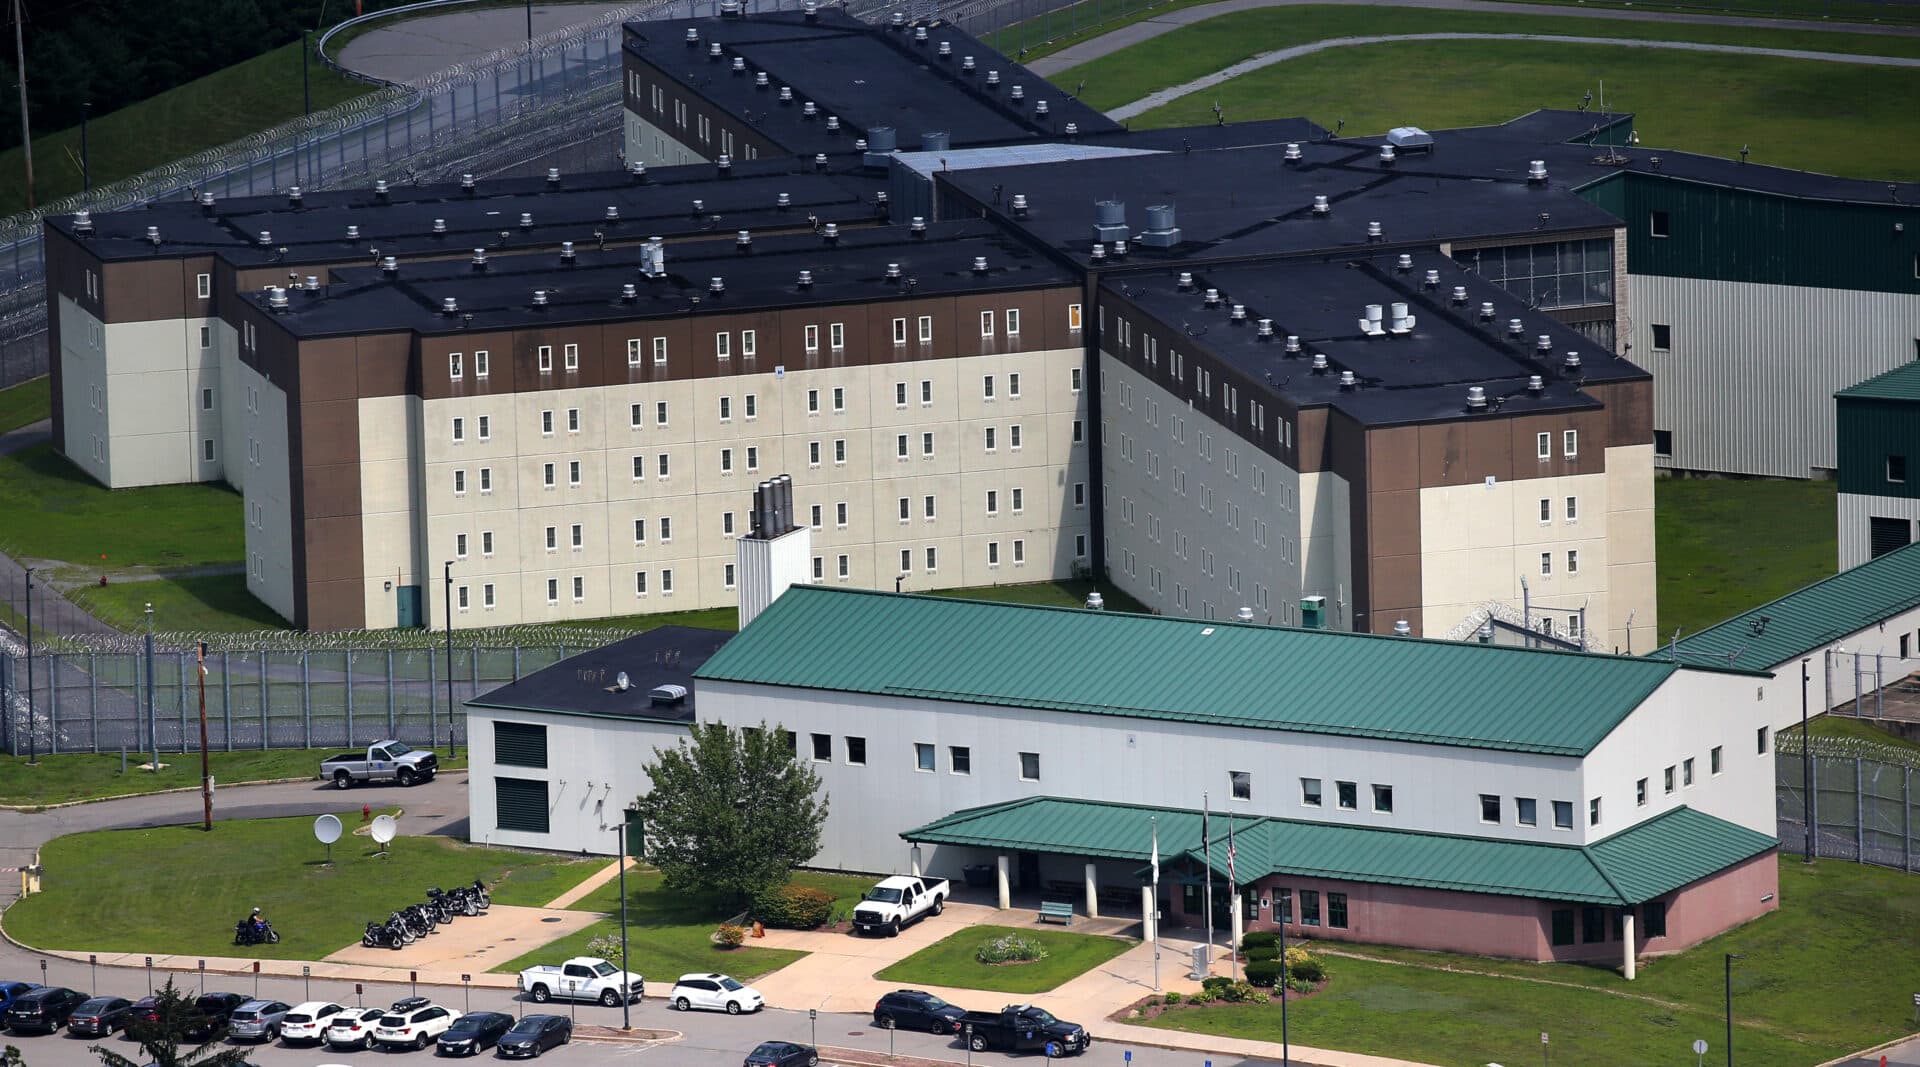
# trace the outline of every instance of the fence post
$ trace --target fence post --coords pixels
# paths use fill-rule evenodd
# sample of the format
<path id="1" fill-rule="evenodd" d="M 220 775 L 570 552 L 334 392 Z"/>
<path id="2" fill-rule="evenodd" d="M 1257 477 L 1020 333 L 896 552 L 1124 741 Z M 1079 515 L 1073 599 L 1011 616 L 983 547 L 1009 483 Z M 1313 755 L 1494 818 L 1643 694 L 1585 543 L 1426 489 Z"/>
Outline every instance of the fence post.
<path id="1" fill-rule="evenodd" d="M 512 681 L 516 682 L 520 680 L 521 672 L 521 647 L 517 644 L 513 647 L 512 670 Z"/>
<path id="2" fill-rule="evenodd" d="M 264 648 L 257 648 L 256 652 L 259 658 L 259 687 L 261 704 L 260 719 L 262 734 L 260 747 L 263 751 L 269 747 L 268 736 L 270 725 L 270 696 L 268 680 L 267 655 Z"/>
<path id="3" fill-rule="evenodd" d="M 178 682 L 178 706 L 180 727 L 179 736 L 180 752 L 184 755 L 189 749 L 188 709 L 189 705 L 189 689 L 187 665 L 188 661 L 186 651 L 176 652 L 176 674 Z"/>
<path id="4" fill-rule="evenodd" d="M 303 746 L 312 749 L 311 686 L 311 679 L 309 653 L 302 649 L 301 660 L 303 727 Z"/>
<path id="5" fill-rule="evenodd" d="M 345 747 L 352 748 L 354 735 L 354 694 L 352 670 L 353 662 L 352 648 L 344 650 L 345 672 L 346 742 Z"/>
<path id="6" fill-rule="evenodd" d="M 231 684 L 232 676 L 230 658 L 230 652 L 223 650 L 221 656 L 222 679 L 221 686 L 221 709 L 224 737 L 224 749 L 229 752 L 234 751 Z"/>
<path id="7" fill-rule="evenodd" d="M 89 699 L 89 749 L 94 753 L 99 753 L 98 721 L 99 717 L 98 688 L 97 653 L 89 651 L 88 657 Z M 5 691 L 0 688 L 0 694 Z"/>
<path id="8" fill-rule="evenodd" d="M 49 735 L 48 754 L 58 754 L 59 735 L 58 684 L 59 656 L 55 654 L 48 657 L 48 709 Z"/>
<path id="9" fill-rule="evenodd" d="M 1855 756 L 1854 761 L 1855 776 L 1856 812 L 1855 826 L 1856 834 L 1856 860 L 1865 864 L 1864 839 L 1863 757 Z"/>
<path id="10" fill-rule="evenodd" d="M 1806 746 L 1806 756 L 1811 768 L 1810 778 L 1812 787 L 1806 800 L 1806 816 L 1812 828 L 1812 833 L 1814 858 L 1818 859 L 1821 842 L 1817 811 L 1817 799 L 1819 787 L 1819 774 L 1820 762 L 1811 749 L 1808 738 L 1802 737 L 1802 744 Z"/>
<path id="11" fill-rule="evenodd" d="M 393 650 L 389 647 L 385 653 L 385 674 L 387 717 L 387 730 L 386 737 L 391 738 L 395 737 L 395 703 Z"/>
<path id="12" fill-rule="evenodd" d="M 426 657 L 428 666 L 429 724 L 427 736 L 431 739 L 436 731 L 437 727 L 437 694 L 439 687 L 437 676 L 437 658 L 430 651 Z M 433 747 L 430 740 L 428 747 Z"/>
<path id="13" fill-rule="evenodd" d="M 1908 871 L 1912 870 L 1911 855 L 1911 788 L 1912 766 L 1903 767 L 1902 808 L 1902 838 L 1903 842 L 1902 859 L 1902 869 Z"/>

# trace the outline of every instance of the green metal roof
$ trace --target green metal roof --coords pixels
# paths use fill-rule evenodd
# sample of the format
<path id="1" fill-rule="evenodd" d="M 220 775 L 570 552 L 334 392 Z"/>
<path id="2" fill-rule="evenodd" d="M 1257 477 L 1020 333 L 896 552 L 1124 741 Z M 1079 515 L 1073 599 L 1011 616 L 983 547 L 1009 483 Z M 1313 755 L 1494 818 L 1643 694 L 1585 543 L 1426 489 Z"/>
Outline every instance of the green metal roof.
<path id="1" fill-rule="evenodd" d="M 1906 363 L 1894 369 L 1834 393 L 1837 398 L 1856 399 L 1876 399 L 1920 401 L 1920 361 Z"/>
<path id="2" fill-rule="evenodd" d="M 696 672 L 700 679 L 885 695 L 1571 756 L 1587 753 L 1674 671 L 1677 665 L 1658 660 L 1464 643 L 796 585 Z"/>
<path id="3" fill-rule="evenodd" d="M 1683 806 L 1587 847 L 1458 836 L 1265 817 L 1234 815 L 1235 873 L 1243 885 L 1269 875 L 1314 877 L 1582 903 L 1621 905 L 1642 903 L 1776 847 L 1776 839 Z M 1174 877 L 1166 867 L 1181 858 L 1202 865 L 1200 811 L 1039 797 L 960 811 L 900 836 L 909 841 L 1148 862 L 1152 824 L 1158 827 L 1164 881 Z M 1212 869 L 1225 874 L 1226 815 L 1212 814 Z"/>
<path id="4" fill-rule="evenodd" d="M 1920 543 L 1905 547 L 1815 583 L 1678 641 L 1671 651 L 1683 665 L 1759 668 L 1775 667 L 1920 604 Z M 1647 653 L 1648 658 L 1669 658 L 1668 646 Z"/>

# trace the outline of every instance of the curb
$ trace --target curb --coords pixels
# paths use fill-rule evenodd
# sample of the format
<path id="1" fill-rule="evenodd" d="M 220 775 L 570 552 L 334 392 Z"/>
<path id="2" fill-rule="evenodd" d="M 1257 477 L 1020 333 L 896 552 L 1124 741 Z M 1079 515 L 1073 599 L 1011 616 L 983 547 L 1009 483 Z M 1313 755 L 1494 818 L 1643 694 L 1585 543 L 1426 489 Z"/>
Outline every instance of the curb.
<path id="1" fill-rule="evenodd" d="M 1871 1059 L 1875 1054 L 1882 1053 L 1920 1037 L 1920 1032 L 1904 1036 L 1824 1062 L 1816 1067 L 1839 1067 L 1856 1059 Z"/>
<path id="2" fill-rule="evenodd" d="M 1240 1054 L 1224 1052 L 1195 1045 L 1181 1045 L 1172 1043 L 1130 1039 L 1123 1042 L 1118 1040 L 1108 1039 L 1102 1043 L 1113 1044 L 1123 1044 L 1127 1047 L 1141 1047 L 1180 1052 L 1196 1052 L 1221 1057 L 1231 1056 Z M 1299 1067 L 1331 1067 L 1329 1065 L 1301 1058 L 1296 1051 L 1289 1061 Z M 1256 1058 L 1248 1055 L 1249 1059 Z"/>
<path id="3" fill-rule="evenodd" d="M 104 802 L 157 796 L 199 792 L 201 787 L 196 785 L 168 789 L 34 805 L 0 803 L 0 811 L 35 813 Z M 316 782 L 321 781 L 318 775 L 227 783 L 223 785 L 216 784 L 216 789 L 264 785 L 289 784 L 310 781 Z"/>
<path id="4" fill-rule="evenodd" d="M 684 1034 L 680 1031 L 643 1028 L 636 1028 L 624 1031 L 617 1027 L 596 1025 L 575 1028 L 574 1036 L 582 1040 L 600 1043 L 627 1044 L 648 1044 L 684 1040 Z"/>

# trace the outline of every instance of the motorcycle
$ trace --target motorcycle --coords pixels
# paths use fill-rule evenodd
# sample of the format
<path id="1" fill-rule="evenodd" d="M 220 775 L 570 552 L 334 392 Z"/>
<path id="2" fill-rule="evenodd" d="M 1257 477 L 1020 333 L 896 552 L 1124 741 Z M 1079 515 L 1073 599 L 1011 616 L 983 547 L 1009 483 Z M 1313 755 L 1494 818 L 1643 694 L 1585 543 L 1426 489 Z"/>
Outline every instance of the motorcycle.
<path id="1" fill-rule="evenodd" d="M 478 908 L 484 911 L 490 907 L 490 897 L 483 881 L 476 878 L 472 884 L 472 891 Z"/>
<path id="2" fill-rule="evenodd" d="M 427 911 L 440 923 L 450 923 L 459 912 L 454 903 L 442 890 L 436 887 L 427 891 L 428 899 L 425 906 Z"/>
<path id="3" fill-rule="evenodd" d="M 417 937 L 424 937 L 430 933 L 437 924 L 421 905 L 415 904 L 402 909 L 400 914 L 410 931 Z"/>
<path id="4" fill-rule="evenodd" d="M 270 923 L 263 920 L 256 924 L 252 919 L 243 919 L 236 923 L 233 941 L 235 945 L 249 946 L 260 944 L 271 944 L 280 942 L 280 935 L 275 931 Z"/>
<path id="5" fill-rule="evenodd" d="M 390 915 L 387 925 L 388 932 L 396 939 L 397 943 L 394 947 L 413 943 L 419 936 L 410 920 L 399 910 Z"/>
<path id="6" fill-rule="evenodd" d="M 362 941 L 363 946 L 371 948 L 384 947 L 399 950 L 405 942 L 399 928 L 391 921 L 384 923 L 369 921 L 366 926 Z"/>
<path id="7" fill-rule="evenodd" d="M 455 907 L 459 909 L 462 915 L 475 916 L 479 914 L 481 906 L 474 891 L 469 886 L 457 886 L 449 893 L 449 898 Z"/>

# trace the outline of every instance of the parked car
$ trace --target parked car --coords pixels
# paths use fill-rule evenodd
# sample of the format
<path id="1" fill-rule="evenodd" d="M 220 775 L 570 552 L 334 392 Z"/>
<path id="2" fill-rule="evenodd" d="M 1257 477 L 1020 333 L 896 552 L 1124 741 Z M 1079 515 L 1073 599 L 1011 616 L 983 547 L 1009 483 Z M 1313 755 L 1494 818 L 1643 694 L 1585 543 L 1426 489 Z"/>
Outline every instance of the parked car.
<path id="1" fill-rule="evenodd" d="M 87 995 L 64 987 L 44 986 L 29 990 L 12 999 L 3 1012 L 7 1028 L 16 1033 L 52 1033 L 67 1023 L 74 1011 L 88 999 Z"/>
<path id="2" fill-rule="evenodd" d="M 437 771 L 437 755 L 429 750 L 415 749 L 397 740 L 389 739 L 375 742 L 363 752 L 349 752 L 329 757 L 320 763 L 320 776 L 342 790 L 360 782 L 393 781 L 404 787 L 431 780 Z"/>
<path id="3" fill-rule="evenodd" d="M 764 999 L 758 991 L 726 975 L 715 973 L 682 975 L 669 994 L 669 1000 L 677 1010 L 686 1011 L 695 1009 L 720 1010 L 733 1014 L 757 1012 L 764 1006 Z"/>
<path id="4" fill-rule="evenodd" d="M 222 1032 L 233 1014 L 240 1006 L 253 999 L 240 994 L 220 992 L 203 995 L 194 1002 L 192 1013 L 183 1029 L 184 1036 L 195 1040 L 208 1039 Z"/>
<path id="5" fill-rule="evenodd" d="M 548 1049 L 569 1043 L 572 1038 L 572 1022 L 567 1016 L 540 1014 L 523 1016 L 497 1043 L 497 1054 L 506 1058 L 536 1058 Z"/>
<path id="6" fill-rule="evenodd" d="M 874 1025 L 883 1028 L 902 1028 L 926 1031 L 937 1034 L 958 1033 L 960 1018 L 965 1014 L 964 1010 L 930 993 L 918 990 L 900 989 L 883 995 L 873 1008 Z"/>
<path id="7" fill-rule="evenodd" d="M 1062 1056 L 1084 1053 L 1092 1038 L 1080 1025 L 1058 1020 L 1045 1010 L 1029 1005 L 1010 1005 L 997 1012 L 969 1011 L 960 1016 L 960 1024 L 967 1033 L 967 1042 L 974 1052 L 996 1049 L 1007 1051 L 1045 1051 L 1051 1043 Z"/>
<path id="8" fill-rule="evenodd" d="M 124 1029 L 130 1020 L 133 1003 L 126 998 L 105 996 L 88 999 L 74 1010 L 68 1021 L 68 1031 L 70 1035 L 97 1037 L 110 1036 L 116 1029 Z"/>
<path id="9" fill-rule="evenodd" d="M 451 1026 L 454 1017 L 451 1010 L 430 1002 L 415 1003 L 425 998 L 413 998 L 399 1003 L 406 1007 L 390 1010 L 379 1019 L 373 1032 L 373 1039 L 376 1044 L 388 1047 L 408 1046 L 423 1050 Z"/>
<path id="10" fill-rule="evenodd" d="M 459 1016 L 437 1040 L 437 1054 L 458 1056 L 474 1055 L 496 1045 L 515 1023 L 513 1016 L 497 1012 L 479 1012 Z"/>
<path id="11" fill-rule="evenodd" d="M 337 1003 L 308 1001 L 297 1005 L 288 1011 L 281 1020 L 280 1037 L 283 1043 L 290 1045 L 300 1042 L 318 1042 L 323 1040 L 327 1029 L 336 1017 L 346 1009 Z"/>
<path id="12" fill-rule="evenodd" d="M 760 1044 L 746 1056 L 742 1067 L 817 1067 L 819 1057 L 817 1049 L 811 1046 L 783 1041 L 768 1041 Z"/>
<path id="13" fill-rule="evenodd" d="M 158 1026 L 160 1019 L 159 1008 L 161 1002 L 159 996 L 148 996 L 135 1000 L 128 1013 L 125 1036 L 131 1040 L 134 1036 L 133 1031 L 137 1028 Z"/>
<path id="14" fill-rule="evenodd" d="M 896 937 L 901 928 L 923 917 L 941 914 L 949 891 L 948 880 L 901 876 L 894 876 L 882 880 L 869 890 L 854 910 L 852 920 L 856 933 L 880 933 Z"/>
<path id="15" fill-rule="evenodd" d="M 4 1011 L 5 1007 L 16 997 L 32 989 L 39 987 L 37 983 L 14 981 L 0 981 L 0 1011 Z"/>
<path id="16" fill-rule="evenodd" d="M 588 957 L 575 957 L 558 966 L 542 965 L 522 970 L 519 975 L 519 988 L 539 1004 L 555 998 L 597 1002 L 609 1007 L 620 1004 L 623 997 L 630 1002 L 644 999 L 644 977 L 637 973 L 621 971 L 605 960 Z"/>
<path id="17" fill-rule="evenodd" d="M 324 1041 L 330 1048 L 351 1048 L 370 1049 L 373 1043 L 373 1031 L 381 1017 L 386 1014 L 386 1009 L 361 1007 L 352 1007 L 335 1014 L 325 1030 Z"/>
<path id="18" fill-rule="evenodd" d="M 284 1002 L 257 999 L 248 1001 L 235 1010 L 229 1019 L 228 1027 L 229 1037 L 236 1041 L 246 1040 L 268 1042 L 275 1040 L 279 1035 L 284 1018 L 292 1008 Z"/>

